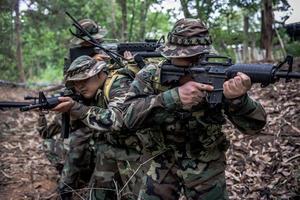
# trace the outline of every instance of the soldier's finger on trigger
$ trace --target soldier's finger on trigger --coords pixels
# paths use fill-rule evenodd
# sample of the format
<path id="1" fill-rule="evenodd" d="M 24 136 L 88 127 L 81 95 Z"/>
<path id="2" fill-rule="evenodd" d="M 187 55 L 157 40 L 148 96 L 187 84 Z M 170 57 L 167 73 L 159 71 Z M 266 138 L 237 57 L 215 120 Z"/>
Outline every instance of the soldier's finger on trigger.
<path id="1" fill-rule="evenodd" d="M 204 91 L 212 91 L 214 89 L 213 86 L 206 84 L 198 83 L 197 82 L 195 86 L 199 89 L 197 90 Z"/>
<path id="2" fill-rule="evenodd" d="M 55 107 L 55 110 L 59 111 L 66 107 L 66 105 L 67 107 L 70 102 L 68 101 L 64 102 L 63 102 L 59 104 Z"/>
<path id="3" fill-rule="evenodd" d="M 62 102 L 70 101 L 70 97 L 58 97 L 58 99 L 61 103 Z"/>

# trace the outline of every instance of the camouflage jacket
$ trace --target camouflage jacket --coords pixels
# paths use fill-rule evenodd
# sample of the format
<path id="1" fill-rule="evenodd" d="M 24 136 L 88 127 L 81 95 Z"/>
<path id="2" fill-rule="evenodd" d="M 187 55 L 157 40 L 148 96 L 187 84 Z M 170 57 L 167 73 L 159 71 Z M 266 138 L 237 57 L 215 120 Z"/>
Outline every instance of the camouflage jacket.
<path id="1" fill-rule="evenodd" d="M 85 125 L 94 130 L 100 131 L 99 133 L 104 133 L 106 139 L 110 144 L 115 145 L 119 148 L 133 148 L 138 151 L 141 151 L 142 148 L 134 131 L 130 131 L 124 126 L 123 117 L 123 112 L 125 108 L 124 104 L 125 96 L 134 78 L 128 74 L 121 69 L 120 72 L 120 76 L 113 81 L 109 91 L 109 97 L 106 97 L 103 90 L 99 89 L 93 100 L 89 104 L 85 105 L 76 102 L 70 113 L 72 120 L 76 119 L 80 119 Z"/>
<path id="2" fill-rule="evenodd" d="M 42 138 L 45 139 L 55 138 L 53 137 L 61 134 L 62 128 L 62 114 L 60 113 L 55 115 L 53 119 L 48 120 L 43 112 L 42 111 L 39 115 L 38 122 L 37 130 Z M 85 126 L 81 121 L 77 120 L 73 120 L 71 121 L 70 122 L 70 132 L 72 132 L 78 129 L 85 127 Z"/>
<path id="3" fill-rule="evenodd" d="M 55 115 L 54 119 L 50 121 L 49 126 L 45 115 L 43 112 L 40 112 L 39 116 L 37 129 L 40 135 L 43 139 L 47 139 L 52 138 L 52 137 L 61 133 L 61 114 L 59 114 Z"/>
<path id="4" fill-rule="evenodd" d="M 79 119 L 89 127 L 101 131 L 120 131 L 123 125 L 122 114 L 122 104 L 125 98 L 125 95 L 132 81 L 132 78 L 124 76 L 114 81 L 111 87 L 109 97 L 109 101 L 104 95 L 103 90 L 99 89 L 98 90 L 93 100 L 87 105 L 81 104 L 76 102 L 72 109 L 70 113 L 73 119 Z"/>
<path id="5" fill-rule="evenodd" d="M 173 148 L 179 151 L 185 157 L 197 157 L 205 161 L 216 159 L 228 146 L 226 139 L 221 130 L 222 126 L 225 122 L 225 114 L 234 125 L 240 130 L 245 133 L 253 134 L 260 130 L 266 123 L 266 113 L 260 104 L 246 95 L 241 98 L 239 103 L 235 103 L 231 101 L 225 101 L 222 107 L 218 108 L 212 108 L 206 103 L 204 103 L 192 108 L 192 111 L 183 111 L 180 99 L 178 92 L 178 88 L 166 88 L 160 85 L 159 80 L 160 69 L 159 65 L 149 65 L 137 74 L 132 84 L 126 97 L 125 103 L 129 105 L 126 113 L 124 117 L 124 122 L 127 127 L 131 129 L 141 129 L 145 130 L 145 134 L 140 138 L 144 138 L 145 145 L 150 151 L 155 152 L 162 148 Z"/>

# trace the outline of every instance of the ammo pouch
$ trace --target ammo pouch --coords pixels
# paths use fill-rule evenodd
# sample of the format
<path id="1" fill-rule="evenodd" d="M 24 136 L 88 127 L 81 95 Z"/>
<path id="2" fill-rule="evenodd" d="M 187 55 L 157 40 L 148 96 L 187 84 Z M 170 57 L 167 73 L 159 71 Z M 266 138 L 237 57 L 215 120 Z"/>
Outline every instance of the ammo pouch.
<path id="1" fill-rule="evenodd" d="M 109 132 L 105 133 L 104 138 L 105 136 L 105 141 L 109 144 L 118 148 L 124 149 L 128 149 L 128 151 L 133 150 L 139 152 L 141 152 L 143 147 L 139 139 L 136 135 L 135 132 L 131 132 L 125 131 L 127 132 Z"/>
<path id="2" fill-rule="evenodd" d="M 186 148 L 190 151 L 192 157 L 198 158 L 200 160 L 204 162 L 209 162 L 209 161 L 218 159 L 220 155 L 226 151 L 229 146 L 229 142 L 227 141 L 225 136 L 223 132 L 221 131 L 222 127 L 222 123 L 214 121 L 204 116 L 202 117 L 195 117 L 194 120 L 188 121 L 189 127 L 195 127 L 186 132 L 186 136 L 189 142 Z"/>
<path id="3" fill-rule="evenodd" d="M 97 152 L 97 156 L 101 156 L 101 159 L 109 159 L 125 161 L 135 161 L 139 160 L 140 156 L 141 156 L 140 152 L 136 151 L 135 149 L 127 148 L 126 149 L 124 148 L 117 147 L 113 145 L 105 143 L 98 143 L 96 146 Z"/>
<path id="4" fill-rule="evenodd" d="M 161 129 L 157 128 L 145 128 L 147 129 L 142 129 L 137 131 L 136 134 L 141 142 L 144 149 L 145 150 L 154 154 L 155 154 L 166 148 L 164 141 L 163 133 L 162 133 Z"/>

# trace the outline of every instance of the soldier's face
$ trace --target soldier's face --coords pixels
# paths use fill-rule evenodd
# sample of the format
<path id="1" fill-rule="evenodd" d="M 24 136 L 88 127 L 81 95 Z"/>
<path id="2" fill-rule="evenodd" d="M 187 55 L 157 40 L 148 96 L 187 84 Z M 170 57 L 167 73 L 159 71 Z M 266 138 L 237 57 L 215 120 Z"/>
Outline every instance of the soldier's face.
<path id="1" fill-rule="evenodd" d="M 101 71 L 101 72 L 94 76 L 87 79 L 78 81 L 74 81 L 74 86 L 76 91 L 81 94 L 84 98 L 88 99 L 92 99 L 96 94 L 98 89 L 101 88 L 102 88 L 107 76 L 106 73 Z"/>

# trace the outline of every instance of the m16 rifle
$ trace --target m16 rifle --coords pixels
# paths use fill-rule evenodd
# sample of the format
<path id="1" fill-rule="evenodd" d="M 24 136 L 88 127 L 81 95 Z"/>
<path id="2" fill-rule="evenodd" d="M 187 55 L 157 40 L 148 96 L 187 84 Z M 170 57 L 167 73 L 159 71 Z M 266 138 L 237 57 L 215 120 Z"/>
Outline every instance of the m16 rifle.
<path id="1" fill-rule="evenodd" d="M 143 68 L 145 65 L 144 59 L 147 58 L 151 58 L 162 57 L 161 53 L 156 50 L 164 44 L 165 40 L 164 36 L 162 36 L 159 40 L 153 39 L 146 39 L 145 42 L 131 42 L 125 43 L 109 44 L 105 44 L 104 42 L 103 46 L 108 48 L 116 52 L 121 55 L 126 51 L 130 51 L 134 56 L 134 61 L 137 63 L 138 67 Z"/>
<path id="2" fill-rule="evenodd" d="M 287 56 L 284 61 L 276 65 L 270 64 L 233 64 L 230 58 L 222 56 L 212 55 L 206 55 L 204 59 L 197 64 L 190 66 L 185 67 L 181 67 L 166 63 L 161 66 L 161 76 L 160 80 L 162 85 L 166 85 L 179 86 L 180 79 L 184 76 L 189 76 L 195 81 L 201 83 L 212 85 L 214 88 L 214 90 L 208 94 L 207 100 L 210 105 L 215 106 L 222 103 L 223 95 L 223 83 L 227 80 L 234 77 L 238 72 L 242 72 L 250 77 L 252 83 L 260 83 L 263 88 L 268 85 L 276 82 L 281 79 L 285 79 L 287 83 L 292 79 L 300 79 L 300 73 L 292 71 L 293 60 L 293 56 Z M 211 59 L 226 59 L 226 62 L 214 62 L 208 61 Z M 286 64 L 288 65 L 288 69 L 283 71 L 282 67 Z"/>
<path id="3" fill-rule="evenodd" d="M 107 43 L 101 44 L 103 48 L 107 49 L 116 53 L 120 55 L 123 55 L 125 51 L 129 51 L 134 55 L 134 59 L 140 68 L 145 67 L 144 58 L 158 57 L 162 57 L 161 53 L 157 51 L 157 48 L 161 46 L 164 42 L 164 38 L 162 36 L 162 38 L 158 40 L 154 39 L 146 39 L 145 42 L 139 42 L 117 43 Z M 70 48 L 69 52 L 70 54 L 70 63 L 72 62 L 78 57 L 83 55 L 87 55 L 92 56 L 97 54 L 101 52 L 102 51 L 99 47 L 91 46 L 85 46 L 81 47 L 76 47 Z"/>
<path id="4" fill-rule="evenodd" d="M 69 67 L 72 62 L 78 57 L 84 55 L 92 56 L 102 51 L 112 58 L 112 61 L 116 63 L 121 67 L 124 67 L 120 59 L 125 57 L 122 56 L 125 51 L 129 51 L 134 54 L 134 59 L 138 66 L 141 68 L 145 66 L 144 59 L 145 58 L 162 57 L 161 53 L 157 51 L 157 48 L 161 46 L 165 41 L 163 35 L 159 40 L 151 39 L 146 39 L 145 42 L 140 42 L 118 43 L 109 43 L 103 44 L 93 38 L 91 34 L 84 29 L 78 22 L 70 13 L 66 12 L 67 16 L 73 21 L 73 26 L 83 34 L 79 35 L 75 33 L 70 29 L 72 35 L 85 41 L 91 45 L 87 46 L 83 46 L 70 48 L 69 52 L 70 60 L 65 60 L 65 64 L 64 68 L 65 72 Z M 88 36 L 89 40 L 86 39 L 82 36 Z"/>
<path id="5" fill-rule="evenodd" d="M 82 99 L 81 96 L 68 92 L 63 93 L 57 96 L 50 97 L 46 97 L 44 93 L 40 91 L 38 97 L 26 96 L 25 95 L 24 100 L 34 100 L 32 101 L 17 102 L 9 101 L 1 101 L 0 104 L 0 109 L 9 108 L 19 108 L 21 112 L 29 111 L 35 109 L 45 110 L 49 110 L 53 108 L 59 104 L 60 102 L 58 98 L 62 96 L 68 96 L 75 100 L 75 101 L 79 101 Z M 70 117 L 68 113 L 63 113 L 62 116 L 62 132 L 61 137 L 64 138 L 68 138 L 70 126 L 69 127 L 70 121 Z"/>

